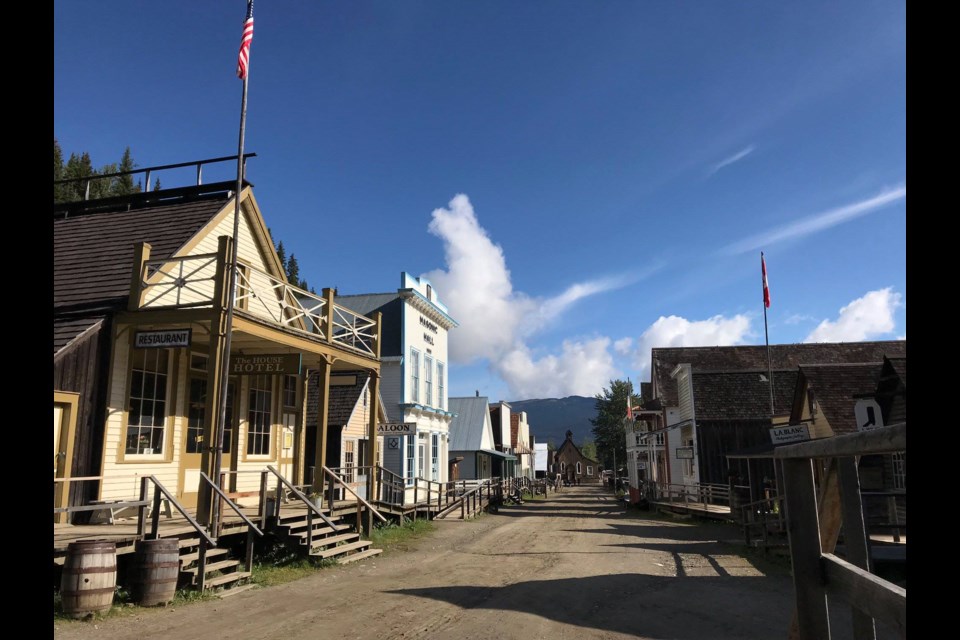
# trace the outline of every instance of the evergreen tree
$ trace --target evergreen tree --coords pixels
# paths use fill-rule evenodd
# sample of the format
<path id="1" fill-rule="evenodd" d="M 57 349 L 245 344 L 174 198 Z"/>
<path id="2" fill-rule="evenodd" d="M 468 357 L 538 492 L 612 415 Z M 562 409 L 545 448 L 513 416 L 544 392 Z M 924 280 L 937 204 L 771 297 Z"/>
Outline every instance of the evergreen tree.
<path id="1" fill-rule="evenodd" d="M 591 439 L 585 437 L 580 447 L 581 453 L 586 457 L 597 461 L 597 448 L 595 442 Z"/>
<path id="2" fill-rule="evenodd" d="M 65 169 L 62 150 L 56 138 L 54 140 L 54 181 L 62 180 L 65 176 Z M 68 185 L 60 185 L 54 184 L 54 203 L 62 202 L 68 200 Z"/>
<path id="3" fill-rule="evenodd" d="M 298 284 L 296 285 L 300 288 L 304 290 L 308 290 L 309 286 L 305 279 L 300 279 Z"/>
<path id="4" fill-rule="evenodd" d="M 113 196 L 114 185 L 116 181 L 115 177 L 112 178 L 102 178 L 92 180 L 90 184 L 90 199 L 92 200 Z M 113 174 L 118 171 L 116 163 L 112 163 L 103 166 L 99 171 L 94 170 L 92 176 Z"/>
<path id="5" fill-rule="evenodd" d="M 139 186 L 134 184 L 132 175 L 128 174 L 114 178 L 111 188 L 111 195 L 117 196 L 140 192 Z M 132 172 L 137 166 L 133 159 L 129 146 L 125 150 L 119 165 L 116 170 L 118 172 Z"/>
<path id="6" fill-rule="evenodd" d="M 159 178 L 157 178 L 154 184 L 153 191 L 160 191 L 161 189 L 161 184 Z"/>
<path id="7" fill-rule="evenodd" d="M 291 253 L 286 266 L 286 273 L 288 282 L 295 285 L 300 282 L 299 273 L 299 266 L 294 254 Z"/>
<path id="8" fill-rule="evenodd" d="M 632 404 L 639 404 L 639 398 L 633 394 L 632 384 L 628 381 L 618 380 L 611 380 L 609 388 L 604 388 L 603 393 L 595 395 L 597 417 L 590 420 L 593 427 L 592 432 L 595 438 L 598 460 L 606 468 L 613 468 L 615 456 L 617 468 L 622 467 L 626 464 L 625 426 L 628 397 Z"/>
<path id="9" fill-rule="evenodd" d="M 286 273 L 287 266 L 287 262 L 285 250 L 282 240 L 276 247 L 277 256 L 285 273 Z M 269 234 L 269 228 L 268 231 Z"/>
<path id="10" fill-rule="evenodd" d="M 72 180 L 86 178 L 94 174 L 94 170 L 88 153 L 84 152 L 80 156 L 72 152 L 64 168 L 64 179 L 70 179 Z M 83 200 L 85 196 L 87 184 L 85 180 L 78 180 L 65 185 L 65 190 L 66 201 L 74 201 Z M 91 195 L 93 191 L 93 184 L 91 184 Z"/>

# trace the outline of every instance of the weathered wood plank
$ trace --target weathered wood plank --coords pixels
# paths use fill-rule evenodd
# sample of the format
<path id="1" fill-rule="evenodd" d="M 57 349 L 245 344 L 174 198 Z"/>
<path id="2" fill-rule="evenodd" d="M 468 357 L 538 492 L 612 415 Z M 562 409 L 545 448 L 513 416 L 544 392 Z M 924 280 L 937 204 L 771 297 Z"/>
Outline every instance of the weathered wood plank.
<path id="1" fill-rule="evenodd" d="M 892 625 L 902 636 L 906 638 L 906 590 L 864 570 L 832 554 L 824 554 L 821 562 L 826 579 L 829 593 L 843 598 L 859 609 L 872 617 Z"/>
<path id="2" fill-rule="evenodd" d="M 842 525 L 847 557 L 851 563 L 867 571 L 870 571 L 869 558 L 869 549 L 863 515 L 857 461 L 855 457 L 837 458 L 842 520 Z M 873 618 L 855 606 L 852 606 L 852 621 L 855 640 L 875 640 L 876 634 Z"/>
<path id="3" fill-rule="evenodd" d="M 810 460 L 787 459 L 783 463 L 787 505 L 787 524 L 794 580 L 799 638 L 803 640 L 823 640 L 830 637 L 830 630 L 825 589 L 820 561 L 821 553 L 821 542 L 812 464 Z"/>
<path id="4" fill-rule="evenodd" d="M 792 445 L 785 445 L 775 450 L 774 457 L 779 459 L 806 458 L 821 458 L 880 454 L 906 450 L 906 424 L 902 423 L 868 431 L 818 439 Z"/>

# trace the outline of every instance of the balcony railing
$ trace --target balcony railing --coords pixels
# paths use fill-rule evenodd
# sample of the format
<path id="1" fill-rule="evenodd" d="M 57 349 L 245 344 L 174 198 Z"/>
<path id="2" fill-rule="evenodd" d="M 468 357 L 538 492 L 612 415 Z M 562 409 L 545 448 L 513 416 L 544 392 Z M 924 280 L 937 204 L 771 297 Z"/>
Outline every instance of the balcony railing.
<path id="1" fill-rule="evenodd" d="M 332 294 L 328 290 L 321 296 L 292 285 L 262 270 L 249 266 L 239 265 L 236 272 L 236 286 L 235 309 L 273 324 L 373 357 L 377 356 L 378 325 L 376 321 L 334 303 Z M 216 296 L 218 274 L 226 272 L 219 265 L 217 252 L 177 258 L 141 260 L 137 309 L 165 309 L 212 308 Z"/>

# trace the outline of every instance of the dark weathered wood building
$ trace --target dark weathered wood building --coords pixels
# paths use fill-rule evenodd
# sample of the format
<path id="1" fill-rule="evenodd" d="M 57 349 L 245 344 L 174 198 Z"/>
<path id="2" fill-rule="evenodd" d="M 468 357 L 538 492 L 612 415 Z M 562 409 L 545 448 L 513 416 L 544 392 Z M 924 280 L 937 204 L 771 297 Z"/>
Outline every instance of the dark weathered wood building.
<path id="1" fill-rule="evenodd" d="M 568 430 L 564 441 L 552 455 L 550 470 L 551 474 L 559 474 L 568 484 L 596 484 L 601 482 L 600 469 L 598 462 L 585 456 L 574 443 L 572 431 Z"/>

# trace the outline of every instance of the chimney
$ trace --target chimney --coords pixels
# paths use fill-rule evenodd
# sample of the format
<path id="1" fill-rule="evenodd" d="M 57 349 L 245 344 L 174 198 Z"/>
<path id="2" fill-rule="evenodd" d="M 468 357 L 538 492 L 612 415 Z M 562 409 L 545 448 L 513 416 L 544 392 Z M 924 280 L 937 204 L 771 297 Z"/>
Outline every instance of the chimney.
<path id="1" fill-rule="evenodd" d="M 477 390 L 475 391 L 476 397 L 479 397 L 479 390 Z"/>

